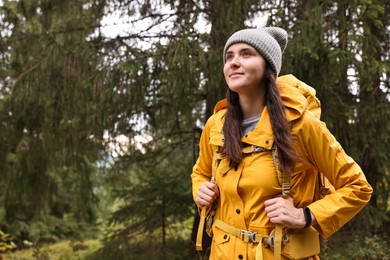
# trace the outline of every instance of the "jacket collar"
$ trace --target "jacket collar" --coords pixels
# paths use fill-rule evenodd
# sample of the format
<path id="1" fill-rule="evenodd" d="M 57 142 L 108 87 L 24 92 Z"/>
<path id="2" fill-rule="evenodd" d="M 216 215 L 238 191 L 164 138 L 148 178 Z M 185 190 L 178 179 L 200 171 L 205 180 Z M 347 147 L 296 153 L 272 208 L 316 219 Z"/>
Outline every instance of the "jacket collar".
<path id="1" fill-rule="evenodd" d="M 276 83 L 281 95 L 287 118 L 289 122 L 296 120 L 302 116 L 308 105 L 308 103 L 305 97 L 297 87 L 299 80 L 292 75 L 286 75 L 278 78 Z M 274 137 L 270 121 L 270 119 L 267 107 L 264 107 L 259 121 L 254 130 L 249 132 L 244 136 L 242 138 L 242 142 L 263 147 L 267 149 L 271 149 L 274 141 Z M 214 113 L 215 119 L 214 126 L 211 130 L 210 139 L 210 143 L 215 145 L 222 146 L 224 141 L 224 137 L 222 131 L 224 119 L 227 107 L 227 100 L 223 99 L 217 103 L 214 109 Z"/>

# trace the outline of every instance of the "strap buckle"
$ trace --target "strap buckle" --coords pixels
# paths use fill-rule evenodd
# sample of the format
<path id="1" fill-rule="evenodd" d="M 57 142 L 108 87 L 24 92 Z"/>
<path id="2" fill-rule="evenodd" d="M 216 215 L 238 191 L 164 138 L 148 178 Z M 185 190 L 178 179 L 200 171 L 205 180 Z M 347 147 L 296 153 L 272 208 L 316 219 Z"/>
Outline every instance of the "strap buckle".
<path id="1" fill-rule="evenodd" d="M 273 235 L 269 237 L 268 240 L 268 244 L 272 250 L 273 248 L 274 250 L 275 245 L 274 240 L 274 235 Z M 288 234 L 286 233 L 285 233 L 282 238 L 282 242 L 287 243 L 289 240 Z"/>
<path id="2" fill-rule="evenodd" d="M 241 240 L 242 240 L 248 243 L 249 242 L 256 243 L 255 237 L 257 233 L 255 232 L 253 232 L 245 230 L 240 230 L 240 236 Z"/>
<path id="3" fill-rule="evenodd" d="M 260 146 L 254 146 L 253 151 L 256 152 L 261 152 L 265 151 L 265 148 Z"/>
<path id="4" fill-rule="evenodd" d="M 268 244 L 272 250 L 273 248 L 274 250 L 274 245 L 275 247 L 274 242 L 274 236 L 270 236 L 268 239 Z"/>

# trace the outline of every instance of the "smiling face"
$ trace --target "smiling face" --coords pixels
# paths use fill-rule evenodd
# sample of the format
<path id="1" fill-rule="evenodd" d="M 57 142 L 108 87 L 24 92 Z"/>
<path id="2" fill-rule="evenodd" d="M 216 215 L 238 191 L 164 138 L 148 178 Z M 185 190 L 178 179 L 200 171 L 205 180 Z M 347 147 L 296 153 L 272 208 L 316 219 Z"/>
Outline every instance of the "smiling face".
<path id="1" fill-rule="evenodd" d="M 263 85 L 263 81 L 266 64 L 265 59 L 250 45 L 243 43 L 237 43 L 228 48 L 225 55 L 225 62 L 223 71 L 227 84 L 231 90 L 241 95 L 256 95 L 260 92 Z"/>

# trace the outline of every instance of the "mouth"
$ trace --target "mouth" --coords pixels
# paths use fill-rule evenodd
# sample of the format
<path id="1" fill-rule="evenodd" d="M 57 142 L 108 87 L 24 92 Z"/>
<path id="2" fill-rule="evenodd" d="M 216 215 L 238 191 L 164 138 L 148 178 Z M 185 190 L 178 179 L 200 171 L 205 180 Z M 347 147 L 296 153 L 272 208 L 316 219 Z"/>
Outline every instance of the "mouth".
<path id="1" fill-rule="evenodd" d="M 234 73 L 229 74 L 229 78 L 237 77 L 245 74 L 236 72 Z"/>

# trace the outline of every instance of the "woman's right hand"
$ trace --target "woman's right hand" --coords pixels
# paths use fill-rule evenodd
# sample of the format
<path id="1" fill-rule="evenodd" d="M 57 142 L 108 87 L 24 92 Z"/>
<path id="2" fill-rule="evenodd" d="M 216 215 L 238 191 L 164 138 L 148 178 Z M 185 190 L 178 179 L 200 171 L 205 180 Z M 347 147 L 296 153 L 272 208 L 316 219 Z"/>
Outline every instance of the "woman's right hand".
<path id="1" fill-rule="evenodd" d="M 200 207 L 206 206 L 206 207 L 210 206 L 215 199 L 219 197 L 219 190 L 218 185 L 212 182 L 206 182 L 202 184 L 197 193 L 196 200 L 195 199 L 196 204 Z"/>

